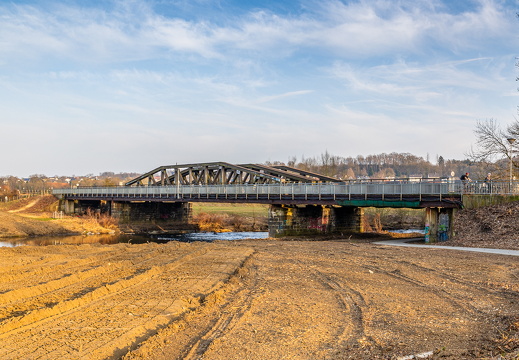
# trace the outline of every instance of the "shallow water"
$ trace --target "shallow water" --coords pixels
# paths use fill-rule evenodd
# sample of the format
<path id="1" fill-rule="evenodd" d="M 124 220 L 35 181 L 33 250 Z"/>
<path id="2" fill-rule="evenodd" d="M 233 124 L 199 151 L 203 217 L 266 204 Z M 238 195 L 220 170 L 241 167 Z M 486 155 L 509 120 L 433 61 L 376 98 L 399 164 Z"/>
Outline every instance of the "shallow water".
<path id="1" fill-rule="evenodd" d="M 425 230 L 423 229 L 408 229 L 406 230 L 388 230 L 388 232 L 393 233 L 403 233 L 401 234 L 415 233 L 424 234 L 425 232 Z"/>
<path id="2" fill-rule="evenodd" d="M 193 233 L 177 235 L 151 235 L 147 236 L 139 235 L 92 235 L 84 236 L 80 235 L 74 236 L 54 236 L 19 238 L 11 240 L 6 240 L 0 241 L 0 247 L 12 247 L 29 245 L 34 246 L 59 245 L 71 244 L 75 245 L 86 244 L 105 244 L 128 243 L 136 244 L 152 242 L 163 243 L 170 241 L 192 242 L 197 241 L 204 241 L 209 242 L 219 240 L 263 239 L 268 237 L 268 232 L 236 232 L 214 233 Z"/>

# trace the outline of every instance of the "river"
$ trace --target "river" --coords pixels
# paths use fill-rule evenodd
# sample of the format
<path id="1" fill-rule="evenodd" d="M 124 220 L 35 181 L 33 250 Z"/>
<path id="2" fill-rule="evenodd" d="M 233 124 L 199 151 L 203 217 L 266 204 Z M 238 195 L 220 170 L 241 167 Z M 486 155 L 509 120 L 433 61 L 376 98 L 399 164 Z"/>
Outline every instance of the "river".
<path id="1" fill-rule="evenodd" d="M 177 235 L 151 235 L 147 236 L 143 235 L 86 235 L 64 236 L 47 236 L 5 239 L 0 242 L 0 247 L 12 247 L 28 245 L 35 246 L 58 245 L 105 244 L 127 243 L 138 244 L 151 242 L 160 243 L 164 243 L 170 241 L 193 242 L 198 241 L 204 241 L 208 242 L 221 240 L 263 239 L 268 238 L 268 232 L 224 232 L 220 233 L 208 232 L 200 232 L 196 233 L 189 233 Z M 423 234 L 424 230 L 392 230 L 389 232 L 400 233 L 416 233 Z"/>
<path id="2" fill-rule="evenodd" d="M 12 247 L 28 245 L 37 246 L 74 244 L 72 245 L 89 244 L 105 244 L 128 243 L 135 244 L 152 242 L 163 243 L 170 241 L 192 242 L 197 241 L 205 241 L 209 242 L 219 240 L 263 239 L 268 238 L 268 232 L 224 232 L 220 233 L 204 232 L 192 233 L 177 235 L 151 235 L 147 236 L 141 235 L 92 235 L 84 236 L 80 235 L 72 236 L 48 236 L 7 239 L 0 240 L 0 247 Z"/>

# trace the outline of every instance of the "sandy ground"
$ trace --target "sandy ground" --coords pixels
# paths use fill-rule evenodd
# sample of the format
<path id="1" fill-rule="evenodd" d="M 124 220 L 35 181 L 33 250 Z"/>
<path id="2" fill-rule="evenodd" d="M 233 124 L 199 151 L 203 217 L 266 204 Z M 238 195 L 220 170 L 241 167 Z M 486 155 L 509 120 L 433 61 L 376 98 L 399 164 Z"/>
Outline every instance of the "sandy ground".
<path id="1" fill-rule="evenodd" d="M 95 244 L 28 246 L 0 249 L 0 359 L 350 359 L 519 359 L 519 257 L 462 252 L 440 247 L 433 249 L 396 247 L 372 244 L 368 240 L 286 241 L 269 239 L 210 243 L 125 244 L 107 245 Z M 48 212 L 55 200 L 50 196 L 40 200 L 3 206 L 0 212 L 0 237 L 70 233 L 106 233 L 114 230 L 102 227 L 95 219 L 81 218 L 50 219 Z M 459 219 L 460 235 L 451 245 L 513 248 L 517 246 L 515 221 L 501 222 L 504 215 L 517 214 L 507 207 L 491 209 L 492 215 L 466 212 Z M 81 237 L 77 243 L 84 243 L 86 239 L 95 237 Z"/>
<path id="2" fill-rule="evenodd" d="M 445 249 L 402 248 L 344 241 L 305 241 L 253 240 L 238 242 L 94 245 L 26 246 L 0 249 L 0 359 L 340 359 L 411 359 L 410 355 L 446 359 L 498 359 L 499 353 L 510 360 L 519 353 L 519 258 L 509 256 L 468 253 Z"/>

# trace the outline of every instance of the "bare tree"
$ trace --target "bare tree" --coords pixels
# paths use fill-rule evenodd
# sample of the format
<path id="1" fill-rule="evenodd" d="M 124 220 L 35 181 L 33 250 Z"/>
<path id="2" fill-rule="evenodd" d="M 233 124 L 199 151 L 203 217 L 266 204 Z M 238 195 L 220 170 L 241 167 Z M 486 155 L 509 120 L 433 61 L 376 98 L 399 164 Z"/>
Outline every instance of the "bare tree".
<path id="1" fill-rule="evenodd" d="M 492 162 L 503 158 L 512 159 L 512 147 L 510 141 L 519 137 L 519 123 L 516 122 L 508 126 L 506 130 L 501 129 L 495 120 L 491 119 L 486 121 L 478 121 L 474 132 L 476 136 L 476 149 L 472 149 L 467 155 L 471 160 L 481 162 Z"/>

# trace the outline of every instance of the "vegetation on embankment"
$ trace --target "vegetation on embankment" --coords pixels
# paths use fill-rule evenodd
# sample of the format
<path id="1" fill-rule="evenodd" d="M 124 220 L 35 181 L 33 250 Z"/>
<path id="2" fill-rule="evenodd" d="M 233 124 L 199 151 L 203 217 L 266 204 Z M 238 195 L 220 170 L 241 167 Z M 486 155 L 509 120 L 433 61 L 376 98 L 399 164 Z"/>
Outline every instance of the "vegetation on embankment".
<path id="1" fill-rule="evenodd" d="M 490 206 L 511 203 L 519 201 L 519 195 L 511 195 L 489 194 L 482 195 L 476 194 L 463 194 L 463 206 L 465 209 L 469 209 Z"/>
<path id="2" fill-rule="evenodd" d="M 519 250 L 519 202 L 506 203 L 470 209 L 464 209 L 457 212 L 454 219 L 454 226 L 455 232 L 454 237 L 441 245 L 494 248 L 504 249 Z"/>
<path id="3" fill-rule="evenodd" d="M 57 210 L 57 199 L 51 195 L 42 195 L 4 203 L 0 203 L 0 238 L 33 236 L 52 235 L 79 234 L 102 234 L 113 233 L 118 230 L 116 225 L 112 219 L 107 217 L 98 217 L 91 215 L 80 217 L 65 216 L 59 220 L 52 217 L 53 212 Z"/>

